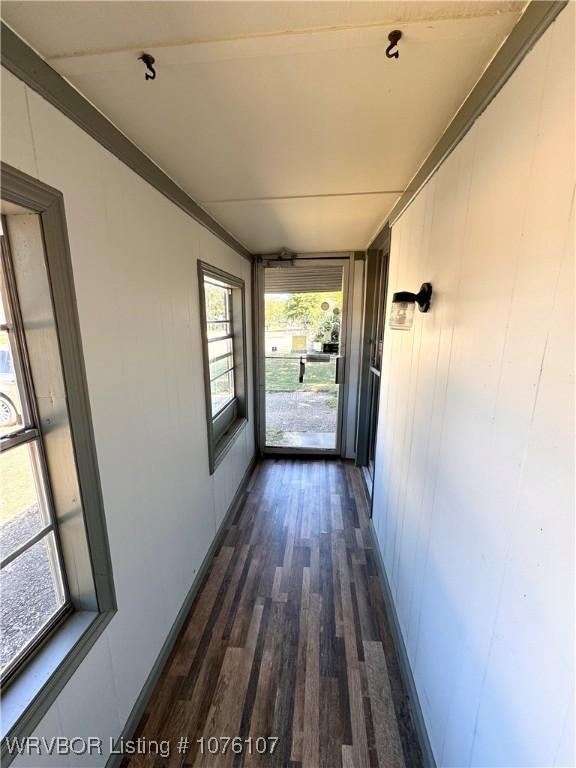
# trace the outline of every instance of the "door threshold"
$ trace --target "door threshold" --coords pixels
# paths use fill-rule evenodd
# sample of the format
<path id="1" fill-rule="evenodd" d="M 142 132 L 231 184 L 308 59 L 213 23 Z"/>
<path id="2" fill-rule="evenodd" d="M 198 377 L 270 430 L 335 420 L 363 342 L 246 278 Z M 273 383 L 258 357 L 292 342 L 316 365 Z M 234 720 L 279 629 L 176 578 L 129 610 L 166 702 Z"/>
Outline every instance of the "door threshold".
<path id="1" fill-rule="evenodd" d="M 304 459 L 341 458 L 340 453 L 335 450 L 311 449 L 270 448 L 266 448 L 261 451 L 262 457 L 267 458 L 300 458 Z"/>

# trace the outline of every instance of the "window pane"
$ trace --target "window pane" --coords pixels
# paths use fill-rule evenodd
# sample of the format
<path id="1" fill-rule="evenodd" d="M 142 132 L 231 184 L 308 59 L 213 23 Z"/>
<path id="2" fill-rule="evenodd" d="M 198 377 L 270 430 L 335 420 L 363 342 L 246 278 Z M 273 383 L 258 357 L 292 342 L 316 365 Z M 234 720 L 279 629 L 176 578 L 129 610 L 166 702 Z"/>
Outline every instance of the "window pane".
<path id="1" fill-rule="evenodd" d="M 230 315 L 229 298 L 230 292 L 229 288 L 215 284 L 205 279 L 204 286 L 206 310 L 206 319 L 208 322 L 215 321 L 230 320 Z"/>
<path id="2" fill-rule="evenodd" d="M 2 671 L 38 634 L 64 603 L 62 582 L 58 569 L 53 533 L 50 533 L 24 552 L 0 572 L 0 588 L 2 599 L 0 604 L 1 664 Z"/>
<path id="3" fill-rule="evenodd" d="M 224 406 L 234 398 L 234 385 L 233 372 L 229 372 L 211 382 L 211 389 L 212 411 L 213 416 L 217 414 Z"/>
<path id="4" fill-rule="evenodd" d="M 211 380 L 216 378 L 220 376 L 227 371 L 233 368 L 233 357 L 229 355 L 222 358 L 216 359 L 210 366 L 210 376 Z"/>
<path id="5" fill-rule="evenodd" d="M 0 559 L 3 559 L 14 551 L 49 522 L 46 504 L 41 491 L 37 446 L 35 441 L 3 451 L 0 458 Z"/>
<path id="6" fill-rule="evenodd" d="M 216 378 L 228 370 L 234 367 L 233 343 L 232 339 L 224 339 L 222 340 L 209 342 L 208 349 L 210 368 L 210 378 L 211 380 Z"/>
<path id="7" fill-rule="evenodd" d="M 233 344 L 232 339 L 221 339 L 223 340 L 209 342 L 208 347 L 208 356 L 211 363 L 216 359 L 223 356 L 233 354 Z"/>
<path id="8" fill-rule="evenodd" d="M 212 322 L 207 322 L 207 335 L 209 339 L 217 338 L 231 334 L 231 327 L 229 322 L 225 321 L 216 321 Z"/>
<path id="9" fill-rule="evenodd" d="M 23 423 L 21 399 L 19 394 L 11 345 L 8 331 L 0 330 L 0 435 L 8 434 L 20 428 Z M 6 317 L 1 290 L 0 293 L 0 324 L 6 324 Z"/>

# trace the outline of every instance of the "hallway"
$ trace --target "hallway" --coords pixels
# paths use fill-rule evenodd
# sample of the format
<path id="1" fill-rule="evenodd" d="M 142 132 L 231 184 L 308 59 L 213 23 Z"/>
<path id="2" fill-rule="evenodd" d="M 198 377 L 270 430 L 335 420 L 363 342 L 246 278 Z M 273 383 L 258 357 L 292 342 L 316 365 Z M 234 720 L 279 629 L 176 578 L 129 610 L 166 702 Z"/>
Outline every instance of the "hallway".
<path id="1" fill-rule="evenodd" d="M 227 533 L 135 735 L 146 740 L 170 740 L 170 758 L 148 755 L 125 759 L 124 767 L 191 765 L 200 766 L 250 765 L 350 767 L 419 768 L 421 759 L 387 621 L 368 521 L 368 508 L 360 469 L 340 460 L 262 460 L 256 467 L 239 510 Z M 243 755 L 208 755 L 209 737 L 235 737 L 245 739 Z M 271 755 L 248 754 L 265 743 L 257 737 L 279 738 Z M 179 755 L 176 746 L 181 737 L 190 739 L 186 755 Z M 198 739 L 205 738 L 203 756 Z"/>

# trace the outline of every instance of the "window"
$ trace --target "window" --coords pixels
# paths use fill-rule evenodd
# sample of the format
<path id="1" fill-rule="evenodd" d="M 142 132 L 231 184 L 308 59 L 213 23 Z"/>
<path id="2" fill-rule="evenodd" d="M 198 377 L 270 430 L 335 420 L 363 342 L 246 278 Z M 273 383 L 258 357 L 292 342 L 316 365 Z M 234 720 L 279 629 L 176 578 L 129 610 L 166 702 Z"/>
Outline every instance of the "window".
<path id="1" fill-rule="evenodd" d="M 234 400 L 235 394 L 234 382 L 235 372 L 233 341 L 232 310 L 232 289 L 225 284 L 205 275 L 204 282 L 205 306 L 206 315 L 208 355 L 210 374 L 211 406 L 213 417 L 221 413 L 224 408 Z"/>
<path id="2" fill-rule="evenodd" d="M 62 563 L 61 551 L 47 471 L 37 409 L 30 379 L 30 368 L 14 283 L 11 259 L 6 238 L 1 232 L 0 298 L 0 483 L 2 490 L 0 505 L 0 629 L 2 641 L 0 646 L 1 678 L 3 684 L 15 672 L 28 654 L 70 608 L 69 595 Z"/>
<path id="3" fill-rule="evenodd" d="M 213 471 L 231 443 L 235 434 L 246 420 L 246 374 L 244 328 L 245 322 L 244 297 L 244 281 L 199 261 L 199 278 L 204 350 L 206 400 L 210 470 Z"/>
<path id="4" fill-rule="evenodd" d="M 60 192 L 2 163 L 0 294 L 0 626 L 0 673 L 2 685 L 2 761 L 8 763 L 7 738 L 24 738 L 32 732 L 115 613 L 116 602 L 87 389 L 67 234 L 63 198 Z"/>

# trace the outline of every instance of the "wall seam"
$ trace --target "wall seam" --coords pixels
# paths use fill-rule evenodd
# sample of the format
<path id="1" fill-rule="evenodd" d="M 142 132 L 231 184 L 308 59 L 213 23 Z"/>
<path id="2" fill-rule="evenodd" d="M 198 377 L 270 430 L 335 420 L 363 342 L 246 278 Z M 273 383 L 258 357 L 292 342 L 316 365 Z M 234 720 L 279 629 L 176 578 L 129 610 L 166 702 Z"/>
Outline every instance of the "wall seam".
<path id="1" fill-rule="evenodd" d="M 2 20 L 0 24 L 1 40 L 1 65 L 52 105 L 144 180 L 205 228 L 251 263 L 253 257 L 246 247 L 221 225 L 153 160 L 144 152 L 75 87 L 55 70 L 25 41 Z"/>

